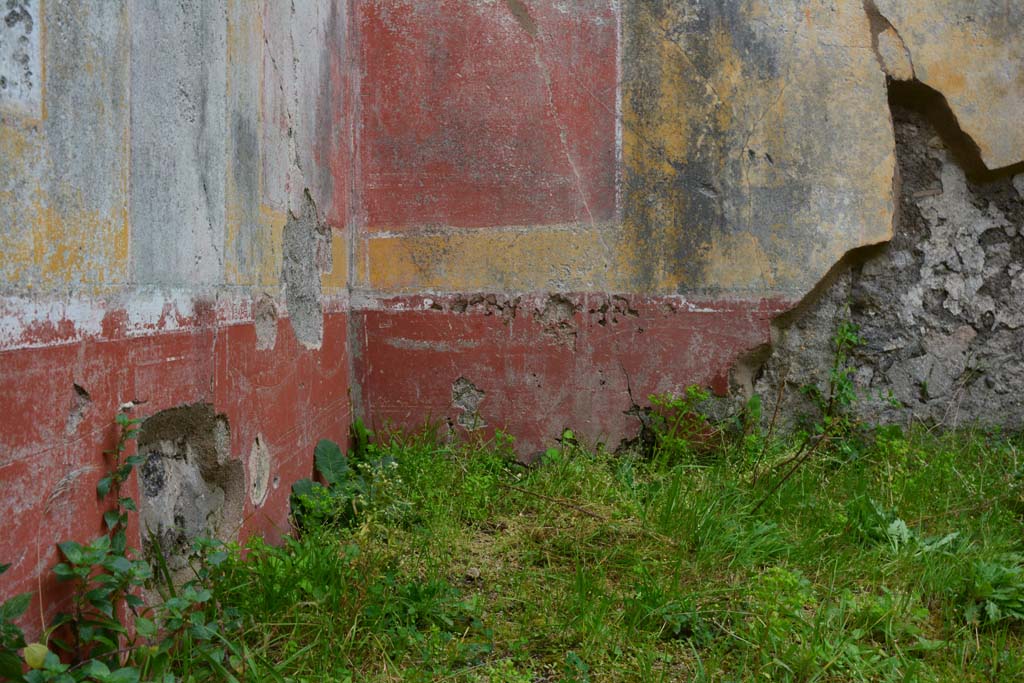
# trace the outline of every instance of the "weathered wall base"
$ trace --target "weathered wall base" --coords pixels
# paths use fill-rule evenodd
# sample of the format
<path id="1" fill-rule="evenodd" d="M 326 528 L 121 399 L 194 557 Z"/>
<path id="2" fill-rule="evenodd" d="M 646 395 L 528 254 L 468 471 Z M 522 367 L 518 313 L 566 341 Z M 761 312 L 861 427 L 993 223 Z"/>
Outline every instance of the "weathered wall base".
<path id="1" fill-rule="evenodd" d="M 514 435 L 519 456 L 529 458 L 553 444 L 564 428 L 572 428 L 583 442 L 615 447 L 638 432 L 640 425 L 634 414 L 636 405 L 646 405 L 650 393 L 681 392 L 690 384 L 709 385 L 722 394 L 727 390 L 727 370 L 743 351 L 768 341 L 770 320 L 792 304 L 784 301 L 741 302 L 688 300 L 683 297 L 592 294 L 510 296 L 493 294 L 389 298 L 371 308 L 353 312 L 360 349 L 355 354 L 355 376 L 362 389 L 362 412 L 379 426 L 387 423 L 415 428 L 430 420 L 462 431 L 469 427 L 489 435 L 497 428 Z"/>

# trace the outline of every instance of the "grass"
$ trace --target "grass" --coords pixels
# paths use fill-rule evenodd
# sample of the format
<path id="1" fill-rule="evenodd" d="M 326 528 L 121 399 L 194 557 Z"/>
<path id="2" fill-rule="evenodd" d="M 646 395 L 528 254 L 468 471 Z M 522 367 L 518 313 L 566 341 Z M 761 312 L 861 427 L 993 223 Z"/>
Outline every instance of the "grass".
<path id="1" fill-rule="evenodd" d="M 797 447 L 791 438 L 765 445 L 759 436 L 742 436 L 721 447 L 659 449 L 653 457 L 584 450 L 568 439 L 531 470 L 512 463 L 510 442 L 442 444 L 428 434 L 389 437 L 373 448 L 397 462 L 387 479 L 386 505 L 367 504 L 353 526 L 313 527 L 273 548 L 256 538 L 220 566 L 212 587 L 216 604 L 240 626 L 235 634 L 263 670 L 242 672 L 252 680 L 331 681 L 746 681 L 1024 681 L 1024 573 L 1024 468 L 1022 440 L 980 433 L 937 434 L 883 429 L 820 449 L 770 496 Z"/>

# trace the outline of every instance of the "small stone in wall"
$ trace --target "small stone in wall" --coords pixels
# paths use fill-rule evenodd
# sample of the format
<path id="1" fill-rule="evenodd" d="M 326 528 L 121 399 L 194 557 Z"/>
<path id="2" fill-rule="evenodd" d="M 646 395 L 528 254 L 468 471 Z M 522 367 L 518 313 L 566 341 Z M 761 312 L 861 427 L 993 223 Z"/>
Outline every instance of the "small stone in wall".
<path id="1" fill-rule="evenodd" d="M 914 79 L 914 72 L 909 53 L 899 35 L 890 25 L 877 35 L 877 51 L 884 70 L 892 78 L 896 80 L 908 81 Z"/>

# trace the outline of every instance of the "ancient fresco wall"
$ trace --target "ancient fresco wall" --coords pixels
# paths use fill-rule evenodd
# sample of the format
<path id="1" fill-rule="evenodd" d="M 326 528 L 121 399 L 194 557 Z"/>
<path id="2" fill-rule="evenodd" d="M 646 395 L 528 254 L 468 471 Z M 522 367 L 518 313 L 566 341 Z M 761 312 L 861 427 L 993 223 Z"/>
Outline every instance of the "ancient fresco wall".
<path id="1" fill-rule="evenodd" d="M 46 579 L 39 593 L 35 577 L 56 560 L 56 541 L 88 538 L 100 530 L 102 510 L 94 487 L 106 468 L 102 453 L 117 437 L 112 421 L 121 404 L 135 402 L 134 414 L 163 436 L 145 447 L 160 455 L 139 492 L 153 512 L 146 522 L 188 517 L 187 533 L 198 534 L 208 518 L 222 538 L 258 531 L 275 538 L 286 530 L 290 481 L 311 474 L 312 447 L 320 437 L 344 438 L 349 420 L 347 169 L 351 154 L 347 3 L 330 0 L 290 3 L 232 0 L 135 2 L 22 0 L 6 4 L 0 32 L 0 276 L 0 510 L 7 521 L 0 556 L 14 567 L 4 576 L 4 594 L 33 590 L 48 613 L 60 606 L 60 588 Z M 207 443 L 211 428 L 174 417 L 190 410 L 217 415 L 218 448 L 175 452 L 176 444 Z"/>
<path id="2" fill-rule="evenodd" d="M 13 521 L 0 561 L 15 563 L 4 591 L 23 591 L 55 556 L 53 541 L 89 535 L 101 524 L 94 488 L 117 407 L 131 401 L 150 420 L 152 515 L 173 517 L 182 496 L 204 496 L 220 535 L 285 531 L 290 482 L 310 474 L 312 445 L 322 436 L 343 440 L 353 413 L 377 426 L 439 423 L 460 434 L 511 433 L 521 457 L 530 458 L 571 427 L 584 442 L 615 447 L 640 429 L 636 414 L 650 394 L 706 384 L 719 393 L 771 390 L 781 362 L 814 373 L 842 302 L 869 338 L 859 379 L 867 389 L 891 390 L 904 405 L 886 418 L 978 416 L 996 404 L 1007 426 L 1020 416 L 1020 207 L 1024 90 L 1024 5 L 998 0 L 718 0 L 507 0 L 111 1 L 9 0 L 0 30 L 0 402 L 0 479 L 5 484 L 0 509 Z M 900 101 L 900 87 L 911 87 L 947 120 L 932 136 L 934 121 Z"/>

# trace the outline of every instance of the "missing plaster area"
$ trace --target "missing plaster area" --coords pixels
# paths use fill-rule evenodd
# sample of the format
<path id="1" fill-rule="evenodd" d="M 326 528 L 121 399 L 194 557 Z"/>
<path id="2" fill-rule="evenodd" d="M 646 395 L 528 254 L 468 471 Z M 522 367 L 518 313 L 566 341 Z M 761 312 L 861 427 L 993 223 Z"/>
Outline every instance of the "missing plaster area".
<path id="1" fill-rule="evenodd" d="M 75 382 L 72 386 L 72 394 L 67 418 L 65 426 L 65 436 L 70 437 L 75 435 L 80 425 L 85 418 L 88 409 L 92 402 L 91 396 L 87 390 Z"/>
<path id="2" fill-rule="evenodd" d="M 472 431 L 483 428 L 487 425 L 480 415 L 479 408 L 485 397 L 486 393 L 465 377 L 459 377 L 452 385 L 452 405 L 460 411 L 456 422 L 468 431 Z"/>
<path id="3" fill-rule="evenodd" d="M 268 294 L 263 294 L 256 302 L 254 308 L 254 324 L 256 336 L 256 350 L 273 350 L 276 344 L 278 315 L 276 305 L 273 298 Z"/>
<path id="4" fill-rule="evenodd" d="M 553 338 L 560 343 L 572 346 L 576 340 L 577 332 L 577 326 L 575 318 L 578 309 L 575 303 L 567 297 L 560 294 L 554 294 L 546 298 L 543 308 L 536 310 L 535 316 L 541 327 L 542 333 Z"/>
<path id="5" fill-rule="evenodd" d="M 449 310 L 454 313 L 463 314 L 469 313 L 487 316 L 494 316 L 499 318 L 507 324 L 516 318 L 521 301 L 521 297 L 511 297 L 506 295 L 493 293 L 479 293 L 470 295 L 459 295 L 454 297 L 449 304 Z M 435 303 L 431 306 L 441 311 L 444 307 L 440 303 Z"/>
<path id="6" fill-rule="evenodd" d="M 890 83 L 890 100 L 896 137 L 900 189 L 894 238 L 889 244 L 862 251 L 803 306 L 781 320 L 773 331 L 774 349 L 750 382 L 766 403 L 772 404 L 782 388 L 782 415 L 814 414 L 799 388 L 810 383 L 826 390 L 832 359 L 831 338 L 840 321 L 848 319 L 857 324 L 866 343 L 855 351 L 853 361 L 859 400 L 855 406 L 860 418 L 873 422 L 905 424 L 913 420 L 949 428 L 968 425 L 1000 425 L 1011 430 L 1024 427 L 1024 165 L 987 171 L 972 141 L 961 132 L 941 95 L 918 83 Z"/>
<path id="7" fill-rule="evenodd" d="M 298 341 L 307 349 L 320 349 L 323 337 L 323 315 L 321 273 L 330 270 L 331 240 L 330 229 L 320 218 L 310 194 L 306 190 L 301 215 L 290 213 L 283 232 L 282 280 L 285 286 L 285 301 L 291 326 Z"/>
<path id="8" fill-rule="evenodd" d="M 588 312 L 598 324 L 604 327 L 610 324 L 614 325 L 627 318 L 635 318 L 639 316 L 638 312 L 631 304 L 627 298 L 619 295 L 612 295 L 597 305 L 591 307 Z"/>
<path id="9" fill-rule="evenodd" d="M 187 569 L 193 539 L 212 536 L 226 541 L 232 538 L 241 523 L 246 486 L 244 466 L 241 461 L 229 458 L 229 426 L 226 417 L 215 413 L 211 405 L 203 403 L 173 408 L 156 413 L 142 423 L 138 440 L 138 451 L 147 458 L 139 469 L 140 495 L 139 511 L 145 552 L 151 557 L 158 553 L 162 554 L 172 572 L 177 574 Z"/>

